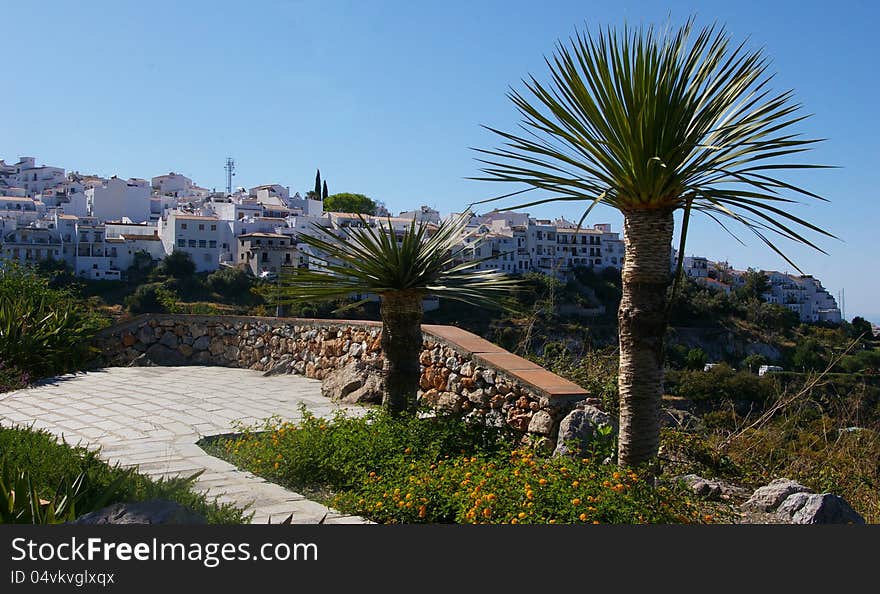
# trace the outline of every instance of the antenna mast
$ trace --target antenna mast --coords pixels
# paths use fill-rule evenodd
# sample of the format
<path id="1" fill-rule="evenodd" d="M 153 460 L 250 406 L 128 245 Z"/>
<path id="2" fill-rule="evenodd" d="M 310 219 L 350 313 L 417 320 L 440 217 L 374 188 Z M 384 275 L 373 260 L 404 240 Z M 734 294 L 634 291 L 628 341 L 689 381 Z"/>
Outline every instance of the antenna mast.
<path id="1" fill-rule="evenodd" d="M 227 181 L 227 185 L 226 190 L 227 194 L 232 194 L 232 178 L 235 174 L 235 160 L 231 157 L 227 157 L 226 162 L 225 168 Z"/>

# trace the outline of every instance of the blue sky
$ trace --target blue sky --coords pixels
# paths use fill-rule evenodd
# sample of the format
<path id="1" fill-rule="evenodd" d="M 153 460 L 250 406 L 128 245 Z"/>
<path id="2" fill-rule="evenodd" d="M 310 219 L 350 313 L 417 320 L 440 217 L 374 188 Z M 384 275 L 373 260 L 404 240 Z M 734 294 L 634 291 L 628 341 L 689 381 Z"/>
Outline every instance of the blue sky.
<path id="1" fill-rule="evenodd" d="M 480 124 L 511 130 L 518 118 L 504 92 L 530 73 L 541 79 L 547 74 L 542 58 L 578 27 L 681 21 L 694 13 L 698 23 L 723 22 L 736 41 L 747 37 L 773 60 L 776 90 L 792 88 L 811 117 L 801 128 L 805 134 L 829 139 L 812 153 L 813 161 L 837 165 L 840 169 L 803 174 L 794 180 L 829 198 L 831 203 L 796 206 L 796 213 L 821 225 L 842 239 L 821 241 L 829 257 L 797 246 L 786 250 L 803 269 L 819 277 L 834 295 L 845 289 L 847 318 L 860 314 L 880 323 L 877 234 L 880 212 L 875 190 L 880 184 L 880 120 L 877 116 L 876 24 L 880 11 L 872 2 L 759 1 L 717 2 L 462 1 L 426 2 L 260 1 L 243 2 L 3 2 L 6 83 L 0 97 L 0 159 L 30 154 L 42 163 L 106 175 L 149 177 L 173 170 L 187 174 L 204 187 L 224 187 L 224 157 L 232 154 L 238 165 L 237 186 L 277 182 L 303 192 L 311 188 L 318 166 L 332 191 L 364 192 L 397 212 L 426 202 L 445 213 L 505 190 L 502 186 L 469 181 L 478 171 L 471 147 L 491 147 L 497 142 Z M 693 221 L 687 252 L 730 261 L 734 266 L 786 270 L 786 263 L 748 238 L 743 248 L 707 219 Z M 578 217 L 580 207 L 569 204 L 531 209 L 533 215 Z M 594 222 L 622 223 L 618 214 L 603 209 L 590 216 Z"/>

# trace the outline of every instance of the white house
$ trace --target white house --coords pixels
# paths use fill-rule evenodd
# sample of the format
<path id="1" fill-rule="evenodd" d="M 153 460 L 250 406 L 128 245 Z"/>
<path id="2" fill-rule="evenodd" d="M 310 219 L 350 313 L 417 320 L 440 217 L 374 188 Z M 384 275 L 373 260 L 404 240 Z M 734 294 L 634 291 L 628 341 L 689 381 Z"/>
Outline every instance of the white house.
<path id="1" fill-rule="evenodd" d="M 136 222 L 149 221 L 151 211 L 150 188 L 145 180 L 133 179 L 123 180 L 113 175 L 105 184 L 85 190 L 87 204 L 90 215 L 103 221 L 110 220 L 121 220 L 124 216 Z"/>
<path id="2" fill-rule="evenodd" d="M 0 160 L 0 180 L 5 186 L 21 188 L 25 191 L 26 195 L 32 197 L 43 192 L 47 189 L 55 186 L 65 181 L 65 172 L 62 168 L 46 166 L 36 166 L 35 157 L 20 157 L 17 163 L 8 165 Z"/>
<path id="3" fill-rule="evenodd" d="M 193 184 L 191 179 L 181 174 L 170 172 L 169 174 L 154 177 L 150 180 L 152 189 L 158 196 L 169 196 L 177 198 L 182 197 L 188 197 L 192 195 Z"/>
<path id="4" fill-rule="evenodd" d="M 217 216 L 207 216 L 184 214 L 172 210 L 165 218 L 159 220 L 159 233 L 166 255 L 176 250 L 188 253 L 192 258 L 198 272 L 216 270 L 219 266 L 221 251 L 221 239 L 228 236 L 222 227 L 227 227 Z"/>

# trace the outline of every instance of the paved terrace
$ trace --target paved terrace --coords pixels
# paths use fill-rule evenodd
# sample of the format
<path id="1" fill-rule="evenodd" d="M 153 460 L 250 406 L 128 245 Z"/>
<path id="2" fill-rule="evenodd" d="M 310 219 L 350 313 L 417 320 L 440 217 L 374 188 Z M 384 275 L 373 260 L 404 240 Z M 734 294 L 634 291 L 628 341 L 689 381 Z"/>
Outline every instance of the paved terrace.
<path id="1" fill-rule="evenodd" d="M 203 470 L 195 485 L 196 489 L 240 507 L 248 506 L 254 513 L 252 523 L 282 522 L 291 513 L 295 524 L 317 523 L 326 515 L 325 523 L 365 523 L 362 518 L 342 515 L 328 508 L 205 453 L 196 443 L 202 437 L 234 432 L 236 422 L 258 423 L 273 415 L 292 421 L 300 419 L 300 404 L 318 416 L 329 416 L 340 407 L 321 395 L 320 381 L 293 375 L 263 377 L 260 372 L 244 369 L 190 366 L 186 367 L 121 367 L 59 377 L 37 387 L 0 395 L 0 424 L 30 425 L 46 430 L 70 443 L 101 449 L 100 455 L 106 461 L 128 467 L 137 466 L 140 472 L 154 478 L 188 475 Z M 365 411 L 362 407 L 348 406 L 353 415 Z"/>

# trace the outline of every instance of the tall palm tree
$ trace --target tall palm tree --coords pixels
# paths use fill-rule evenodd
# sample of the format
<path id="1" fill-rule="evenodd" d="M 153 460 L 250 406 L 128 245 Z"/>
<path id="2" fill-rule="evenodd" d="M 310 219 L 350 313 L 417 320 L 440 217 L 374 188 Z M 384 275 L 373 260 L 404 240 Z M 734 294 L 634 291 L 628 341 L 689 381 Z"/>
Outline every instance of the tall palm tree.
<path id="1" fill-rule="evenodd" d="M 282 275 L 278 293 L 282 303 L 304 303 L 348 297 L 354 294 L 375 294 L 381 297 L 382 339 L 385 382 L 385 405 L 393 414 L 414 413 L 420 376 L 419 357 L 422 346 L 421 322 L 423 317 L 422 298 L 429 294 L 481 306 L 496 307 L 518 284 L 516 280 L 498 272 L 476 269 L 486 258 L 460 262 L 460 244 L 473 232 L 466 229 L 472 213 L 466 212 L 446 220 L 438 226 L 415 220 L 401 233 L 395 233 L 390 220 L 375 219 L 375 226 L 359 214 L 361 226 L 348 228 L 346 234 L 313 224 L 315 235 L 301 234 L 298 239 L 319 254 L 318 268 Z"/>
<path id="2" fill-rule="evenodd" d="M 600 202 L 622 212 L 624 219 L 625 261 L 622 272 L 623 294 L 618 313 L 620 353 L 619 372 L 620 411 L 619 464 L 641 464 L 657 456 L 659 441 L 659 413 L 663 380 L 663 339 L 669 319 L 666 314 L 675 210 L 683 210 L 679 268 L 691 213 L 705 214 L 727 230 L 725 223 L 738 222 L 797 269 L 775 244 L 776 235 L 820 249 L 802 234 L 803 229 L 831 235 L 787 211 L 798 196 L 824 199 L 779 178 L 779 173 L 819 166 L 792 162 L 790 157 L 809 149 L 816 142 L 791 131 L 804 117 L 792 100 L 792 92 L 773 93 L 769 90 L 768 61 L 760 52 L 732 45 L 724 27 L 707 26 L 694 35 L 692 18 L 678 30 L 658 31 L 654 27 L 579 33 L 566 44 L 558 43 L 552 58 L 546 59 L 551 79 L 546 85 L 531 76 L 524 82 L 528 97 L 513 89 L 508 95 L 522 117 L 520 132 L 513 133 L 487 128 L 504 139 L 501 148 L 479 150 L 483 176 L 474 179 L 520 183 L 551 195 L 514 208 L 554 201 L 586 201 L 585 217 Z"/>

